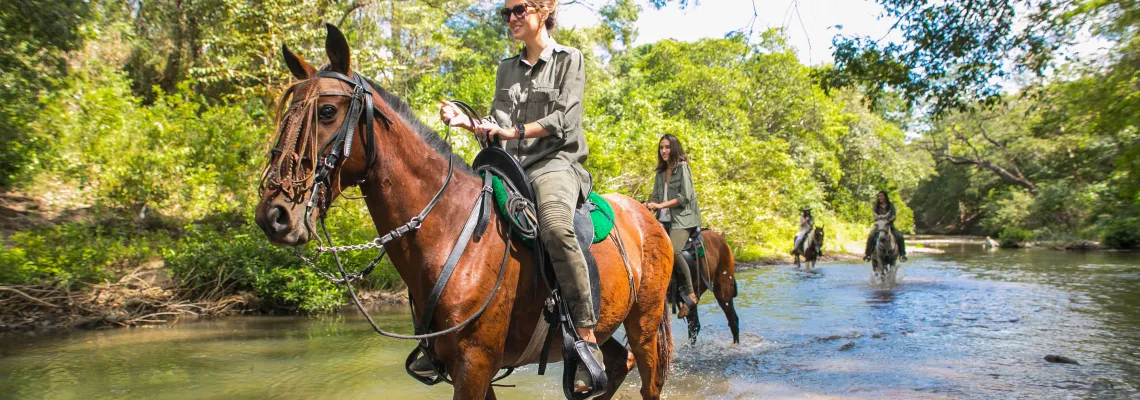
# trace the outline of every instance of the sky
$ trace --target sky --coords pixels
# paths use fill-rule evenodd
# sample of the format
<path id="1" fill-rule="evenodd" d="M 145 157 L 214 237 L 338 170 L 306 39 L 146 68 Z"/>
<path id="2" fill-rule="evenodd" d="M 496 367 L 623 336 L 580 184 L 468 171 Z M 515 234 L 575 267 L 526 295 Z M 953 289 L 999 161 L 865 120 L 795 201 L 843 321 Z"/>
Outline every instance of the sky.
<path id="1" fill-rule="evenodd" d="M 637 45 L 649 43 L 671 38 L 690 42 L 702 38 L 720 38 L 733 31 L 746 30 L 755 15 L 752 33 L 757 36 L 769 28 L 784 28 L 801 61 L 806 64 L 815 65 L 832 62 L 831 40 L 837 34 L 882 37 L 888 33 L 894 20 L 878 20 L 883 8 L 870 0 L 754 0 L 703 0 L 682 10 L 675 2 L 660 10 L 655 10 L 644 0 L 637 0 L 642 9 L 637 25 L 638 30 Z M 591 26 L 600 23 L 596 13 L 581 5 L 568 5 L 560 9 L 559 24 L 566 26 Z M 891 40 L 898 35 L 897 31 L 892 33 Z"/>

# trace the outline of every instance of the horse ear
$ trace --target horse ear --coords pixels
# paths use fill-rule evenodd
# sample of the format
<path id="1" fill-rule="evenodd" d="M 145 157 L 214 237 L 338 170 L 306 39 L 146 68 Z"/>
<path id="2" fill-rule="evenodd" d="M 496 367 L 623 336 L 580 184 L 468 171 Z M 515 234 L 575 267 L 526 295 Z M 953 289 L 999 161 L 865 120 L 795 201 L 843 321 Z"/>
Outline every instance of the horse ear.
<path id="1" fill-rule="evenodd" d="M 349 72 L 350 60 L 350 50 L 346 39 L 344 35 L 337 27 L 330 23 L 326 23 L 327 34 L 325 44 L 327 56 L 330 61 L 330 70 L 348 75 Z"/>
<path id="2" fill-rule="evenodd" d="M 316 72 L 315 68 L 308 64 L 304 59 L 289 50 L 288 46 L 283 44 L 282 47 L 282 53 L 286 64 L 294 77 L 300 80 L 306 80 Z"/>

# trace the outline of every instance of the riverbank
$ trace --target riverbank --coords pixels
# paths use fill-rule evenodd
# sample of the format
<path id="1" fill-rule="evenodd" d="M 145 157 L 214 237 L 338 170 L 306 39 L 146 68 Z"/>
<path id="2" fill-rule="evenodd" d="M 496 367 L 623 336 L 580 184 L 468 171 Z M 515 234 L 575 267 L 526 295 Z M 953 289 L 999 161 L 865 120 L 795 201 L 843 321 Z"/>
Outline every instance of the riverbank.
<path id="1" fill-rule="evenodd" d="M 177 324 L 181 322 L 202 319 L 214 319 L 237 315 L 267 315 L 298 314 L 285 310 L 269 308 L 253 293 L 246 291 L 226 294 L 219 287 L 207 296 L 195 297 L 161 277 L 162 270 L 134 271 L 114 282 L 106 282 L 78 290 L 60 284 L 12 285 L 0 286 L 0 333 L 32 330 L 105 329 Z M 406 290 L 375 290 L 357 293 L 366 308 L 407 304 Z"/>

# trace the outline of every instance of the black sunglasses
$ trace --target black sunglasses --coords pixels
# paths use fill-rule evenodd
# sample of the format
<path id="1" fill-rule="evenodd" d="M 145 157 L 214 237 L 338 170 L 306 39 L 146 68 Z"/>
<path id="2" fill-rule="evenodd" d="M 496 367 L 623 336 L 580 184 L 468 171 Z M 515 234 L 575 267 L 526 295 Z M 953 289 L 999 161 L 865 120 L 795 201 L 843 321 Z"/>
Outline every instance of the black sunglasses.
<path id="1" fill-rule="evenodd" d="M 527 11 L 530 7 L 526 5 L 520 4 L 510 8 L 504 8 L 499 11 L 499 13 L 504 22 L 510 22 L 510 16 L 513 14 L 516 18 L 521 19 L 525 17 Z"/>

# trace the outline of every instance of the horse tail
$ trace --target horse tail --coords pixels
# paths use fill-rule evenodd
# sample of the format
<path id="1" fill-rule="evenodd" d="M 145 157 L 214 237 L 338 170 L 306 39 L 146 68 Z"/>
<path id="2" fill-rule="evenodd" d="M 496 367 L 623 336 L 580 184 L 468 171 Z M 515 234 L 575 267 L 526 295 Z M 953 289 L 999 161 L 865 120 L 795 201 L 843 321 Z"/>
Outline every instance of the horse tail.
<path id="1" fill-rule="evenodd" d="M 662 316 L 662 320 L 657 337 L 658 360 L 659 360 L 656 379 L 659 384 L 663 384 L 669 374 L 674 351 L 674 341 L 672 336 L 671 321 L 668 302 L 665 302 Z"/>

